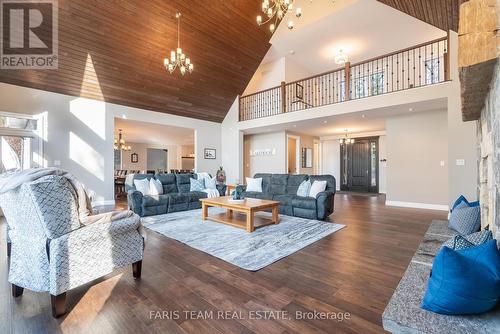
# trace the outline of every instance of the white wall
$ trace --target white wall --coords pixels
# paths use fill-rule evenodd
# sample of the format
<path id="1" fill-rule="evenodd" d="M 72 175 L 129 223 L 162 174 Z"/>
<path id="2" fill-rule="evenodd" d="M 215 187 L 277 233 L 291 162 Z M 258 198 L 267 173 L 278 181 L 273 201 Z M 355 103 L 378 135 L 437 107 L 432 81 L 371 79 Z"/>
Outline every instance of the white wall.
<path id="1" fill-rule="evenodd" d="M 226 179 L 228 184 L 236 184 L 242 182 L 244 173 L 243 170 L 243 155 L 244 151 L 243 144 L 243 132 L 238 129 L 239 96 L 237 97 L 234 102 L 221 125 L 221 144 L 222 152 L 221 157 L 222 165 L 226 173 Z"/>
<path id="2" fill-rule="evenodd" d="M 409 114 L 391 118 L 386 121 L 387 160 L 387 192 L 386 196 L 387 204 L 392 205 L 433 208 L 447 210 L 448 206 L 448 170 L 446 166 L 448 162 L 447 112 L 443 110 Z"/>
<path id="3" fill-rule="evenodd" d="M 279 132 L 258 134 L 252 135 L 246 135 L 244 138 L 244 162 L 245 176 L 250 177 L 257 173 L 286 173 L 286 163 L 287 155 L 286 134 L 283 130 Z M 275 154 L 262 156 L 250 156 L 250 151 L 259 150 L 264 150 L 267 149 L 275 150 Z"/>
<path id="4" fill-rule="evenodd" d="M 196 170 L 214 173 L 220 165 L 221 143 L 221 124 L 134 108 L 93 100 L 59 94 L 12 85 L 0 83 L 0 110 L 9 112 L 29 114 L 46 114 L 47 124 L 43 156 L 47 166 L 54 166 L 56 162 L 60 162 L 60 167 L 66 169 L 72 173 L 88 187 L 95 194 L 94 199 L 98 204 L 114 202 L 114 182 L 113 178 L 114 158 L 113 150 L 114 130 L 114 120 L 116 116 L 132 120 L 189 128 L 195 131 Z M 204 147 L 217 149 L 217 160 L 207 160 L 203 158 Z"/>
<path id="5" fill-rule="evenodd" d="M 456 33 L 452 32 L 450 41 L 452 53 L 450 57 L 451 69 L 450 75 L 452 80 L 449 88 L 448 109 L 448 158 L 449 162 L 448 166 L 449 180 L 448 203 L 452 203 L 462 194 L 466 196 L 469 200 L 473 201 L 478 199 L 477 183 L 478 179 L 478 162 L 479 157 L 477 135 L 477 121 L 465 122 L 462 121 L 460 86 L 458 71 L 458 38 Z M 457 165 L 457 159 L 465 161 L 465 165 Z"/>
<path id="6" fill-rule="evenodd" d="M 328 140 L 321 140 L 321 169 L 320 174 L 326 174 L 333 175 L 336 180 L 336 186 L 337 190 L 340 190 L 340 145 L 338 139 L 332 139 Z"/>
<path id="7" fill-rule="evenodd" d="M 243 96 L 244 95 L 274 87 L 280 85 L 282 81 L 285 81 L 285 75 L 286 71 L 285 62 L 285 57 L 278 59 L 278 60 L 266 63 L 260 64 L 258 68 L 252 77 L 244 92 Z"/>

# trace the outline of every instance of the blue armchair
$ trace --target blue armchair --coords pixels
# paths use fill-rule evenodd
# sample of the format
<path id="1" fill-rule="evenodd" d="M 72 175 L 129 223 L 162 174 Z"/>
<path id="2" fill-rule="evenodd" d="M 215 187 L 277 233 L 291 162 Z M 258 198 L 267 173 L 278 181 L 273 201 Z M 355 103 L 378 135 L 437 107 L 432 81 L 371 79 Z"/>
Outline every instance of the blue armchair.
<path id="1" fill-rule="evenodd" d="M 144 241 L 139 231 L 140 221 L 137 215 L 118 220 L 97 222 L 86 225 L 81 224 L 78 215 L 78 204 L 75 191 L 67 179 L 59 176 L 47 176 L 0 195 L 0 204 L 8 223 L 11 246 L 9 281 L 12 285 L 13 297 L 21 296 L 24 288 L 36 291 L 48 291 L 51 296 L 53 317 L 57 317 L 65 313 L 65 299 L 67 291 L 110 273 L 116 269 L 132 264 L 134 278 L 140 278 L 144 245 Z"/>

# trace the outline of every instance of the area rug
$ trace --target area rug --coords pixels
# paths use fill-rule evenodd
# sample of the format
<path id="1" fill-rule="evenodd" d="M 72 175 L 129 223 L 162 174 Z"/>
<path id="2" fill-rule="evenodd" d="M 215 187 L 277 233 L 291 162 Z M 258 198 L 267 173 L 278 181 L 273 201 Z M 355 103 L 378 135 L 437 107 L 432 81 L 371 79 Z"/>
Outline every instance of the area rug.
<path id="1" fill-rule="evenodd" d="M 201 210 L 186 211 L 142 218 L 142 222 L 145 227 L 230 263 L 244 269 L 251 271 L 257 271 L 345 227 L 345 225 L 280 215 L 280 224 L 266 226 L 249 233 L 242 229 L 219 223 L 209 221 L 201 222 Z M 209 214 L 225 212 L 224 209 L 216 208 L 209 208 Z M 263 212 L 255 214 L 264 217 L 270 217 L 270 213 Z"/>

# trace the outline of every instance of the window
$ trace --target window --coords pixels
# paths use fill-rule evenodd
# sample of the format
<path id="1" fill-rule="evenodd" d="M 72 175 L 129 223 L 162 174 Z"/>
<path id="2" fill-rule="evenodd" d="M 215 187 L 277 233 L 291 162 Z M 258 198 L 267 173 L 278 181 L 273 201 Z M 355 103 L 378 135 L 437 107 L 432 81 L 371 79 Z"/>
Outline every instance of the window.
<path id="1" fill-rule="evenodd" d="M 440 74 L 440 58 L 434 58 L 425 61 L 425 78 L 426 84 L 432 84 L 437 83 L 439 82 Z"/>
<path id="2" fill-rule="evenodd" d="M 360 98 L 382 94 L 384 87 L 384 76 L 383 72 L 377 72 L 379 73 L 374 73 L 368 76 L 359 77 L 354 79 L 353 99 Z"/>
<path id="3" fill-rule="evenodd" d="M 35 118 L 28 115 L 24 116 L 20 114 L 15 114 L 0 112 L 0 173 L 12 171 L 23 170 L 43 165 L 42 152 L 42 142 L 39 138 L 37 132 L 37 128 L 39 121 Z"/>

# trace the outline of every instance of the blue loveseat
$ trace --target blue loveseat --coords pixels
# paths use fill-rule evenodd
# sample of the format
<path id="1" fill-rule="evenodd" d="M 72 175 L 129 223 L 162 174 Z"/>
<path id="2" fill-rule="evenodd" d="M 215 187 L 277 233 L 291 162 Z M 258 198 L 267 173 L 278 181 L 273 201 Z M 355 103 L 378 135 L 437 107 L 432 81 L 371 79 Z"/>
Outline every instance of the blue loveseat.
<path id="1" fill-rule="evenodd" d="M 296 175 L 257 173 L 253 178 L 262 178 L 262 192 L 258 192 L 246 191 L 246 186 L 238 186 L 237 190 L 241 192 L 244 197 L 274 200 L 280 202 L 279 210 L 280 214 L 312 219 L 317 219 L 324 220 L 334 212 L 334 197 L 336 189 L 336 179 L 331 175 L 312 175 L 300 174 Z M 327 181 L 326 191 L 319 193 L 316 198 L 296 196 L 300 183 L 309 179 L 312 183 L 315 181 Z"/>
<path id="2" fill-rule="evenodd" d="M 125 190 L 127 194 L 128 205 L 130 209 L 140 216 L 148 216 L 197 209 L 201 208 L 200 198 L 207 198 L 206 192 L 190 192 L 190 178 L 197 178 L 196 174 L 180 174 L 168 173 L 166 174 L 131 174 L 126 177 L 125 186 Z M 134 180 L 146 179 L 154 178 L 160 181 L 163 187 L 163 194 L 154 196 L 148 195 L 144 195 L 135 188 Z M 226 189 L 226 185 L 216 185 L 222 197 L 225 193 Z"/>

